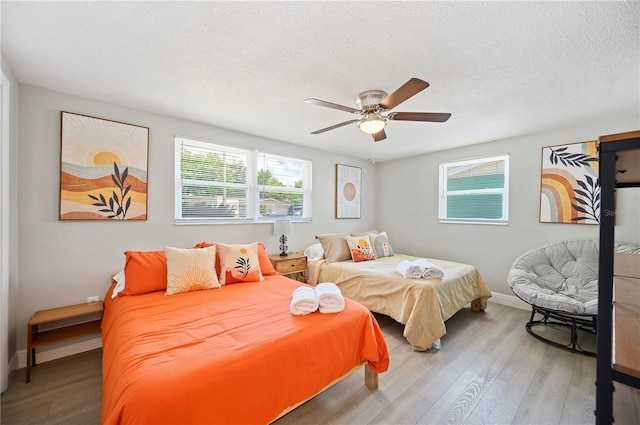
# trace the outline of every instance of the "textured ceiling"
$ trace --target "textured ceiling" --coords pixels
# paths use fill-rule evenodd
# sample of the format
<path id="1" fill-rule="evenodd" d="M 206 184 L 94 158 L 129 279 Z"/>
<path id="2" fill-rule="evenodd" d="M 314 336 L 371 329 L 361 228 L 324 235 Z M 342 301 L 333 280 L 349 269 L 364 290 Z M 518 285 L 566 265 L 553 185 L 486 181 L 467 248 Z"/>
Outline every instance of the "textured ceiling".
<path id="1" fill-rule="evenodd" d="M 374 142 L 353 124 L 315 136 L 309 132 L 357 117 L 346 112 L 305 104 L 302 100 L 312 97 L 352 107 L 357 93 L 376 88 L 390 93 L 414 76 L 426 80 L 432 85 L 393 110 L 398 111 L 452 112 L 452 118 L 446 123 L 389 122 L 386 131 L 388 138 L 375 144 L 375 160 L 380 161 L 581 124 L 593 118 L 640 115 L 640 2 L 110 2 L 0 2 L 2 52 L 20 82 L 134 108 L 205 123 L 270 138 L 364 158 L 372 157 Z"/>

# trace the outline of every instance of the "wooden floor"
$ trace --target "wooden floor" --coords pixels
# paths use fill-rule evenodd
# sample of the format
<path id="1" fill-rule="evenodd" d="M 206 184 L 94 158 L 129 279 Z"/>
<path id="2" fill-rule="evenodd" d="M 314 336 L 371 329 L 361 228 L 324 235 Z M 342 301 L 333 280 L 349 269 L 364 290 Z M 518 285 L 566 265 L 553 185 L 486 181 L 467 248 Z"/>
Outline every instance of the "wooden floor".
<path id="1" fill-rule="evenodd" d="M 540 342 L 525 332 L 524 325 L 530 314 L 525 311 L 490 303 L 486 313 L 474 313 L 466 308 L 446 322 L 448 333 L 442 339 L 442 348 L 435 352 L 414 352 L 402 336 L 402 326 L 385 316 L 377 316 L 391 353 L 390 370 L 379 376 L 379 390 L 373 391 L 364 387 L 364 370 L 347 378 L 277 421 L 277 425 L 302 424 L 594 424 L 595 359 L 570 353 Z M 19 424 L 99 424 L 101 392 L 101 349 L 41 364 L 32 370 L 31 384 L 24 384 L 24 369 L 12 372 L 9 389 L 1 396 L 1 421 L 2 425 Z M 640 424 L 640 391 L 617 384 L 614 398 L 616 425 Z"/>

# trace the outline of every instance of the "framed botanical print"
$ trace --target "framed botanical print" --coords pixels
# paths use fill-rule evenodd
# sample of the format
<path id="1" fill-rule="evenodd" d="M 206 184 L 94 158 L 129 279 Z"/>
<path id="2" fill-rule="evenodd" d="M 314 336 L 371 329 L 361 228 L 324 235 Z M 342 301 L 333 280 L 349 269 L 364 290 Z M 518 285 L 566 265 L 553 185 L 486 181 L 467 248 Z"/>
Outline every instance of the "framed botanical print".
<path id="1" fill-rule="evenodd" d="M 351 218 L 361 218 L 361 200 L 362 172 L 361 168 L 339 164 L 336 164 L 336 219 Z"/>
<path id="2" fill-rule="evenodd" d="M 145 127 L 62 111 L 61 116 L 61 162 L 59 220 L 147 220 L 147 177 L 149 129 Z"/>

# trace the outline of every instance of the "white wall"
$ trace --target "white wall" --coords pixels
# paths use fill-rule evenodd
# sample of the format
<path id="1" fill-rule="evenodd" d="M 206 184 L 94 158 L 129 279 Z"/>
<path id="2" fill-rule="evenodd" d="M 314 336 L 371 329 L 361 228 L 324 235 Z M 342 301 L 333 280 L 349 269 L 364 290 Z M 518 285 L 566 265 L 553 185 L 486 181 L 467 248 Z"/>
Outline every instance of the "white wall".
<path id="1" fill-rule="evenodd" d="M 378 190 L 378 213 L 377 228 L 388 231 L 391 244 L 395 251 L 421 256 L 458 261 L 475 265 L 483 276 L 490 290 L 495 293 L 513 296 L 507 282 L 507 274 L 516 257 L 529 250 L 547 243 L 570 238 L 599 238 L 599 226 L 593 225 L 539 223 L 541 153 L 542 147 L 594 140 L 602 135 L 635 130 L 640 126 L 637 115 L 613 121 L 603 122 L 592 121 L 580 127 L 503 140 L 404 159 L 381 163 L 376 166 L 376 175 Z M 438 224 L 438 165 L 443 162 L 496 155 L 510 153 L 509 225 L 505 226 L 489 225 Z M 625 222 L 625 234 L 638 235 L 638 214 L 634 221 L 630 215 Z"/>
<path id="2" fill-rule="evenodd" d="M 270 252 L 277 252 L 277 237 L 272 235 L 272 224 L 240 225 L 178 226 L 173 225 L 173 178 L 174 134 L 217 142 L 256 147 L 272 153 L 313 159 L 313 223 L 294 224 L 294 233 L 289 239 L 289 249 L 300 250 L 311 244 L 316 233 L 377 229 L 388 230 L 393 248 L 399 252 L 476 264 L 493 293 L 511 296 L 505 277 L 516 256 L 542 244 L 566 238 L 598 238 L 598 226 L 546 224 L 538 223 L 541 148 L 545 146 L 592 140 L 604 134 L 635 130 L 640 126 L 636 116 L 611 122 L 591 122 L 582 127 L 499 141 L 372 165 L 362 160 L 230 131 L 201 124 L 107 104 L 23 84 L 20 88 L 18 177 L 19 261 L 20 290 L 14 292 L 13 308 L 17 319 L 10 324 L 11 343 L 19 350 L 26 348 L 26 325 L 33 312 L 41 309 L 85 302 L 88 296 L 104 296 L 112 274 L 122 268 L 124 250 L 156 250 L 168 245 L 188 247 L 200 241 L 241 242 L 262 241 Z M 150 127 L 148 205 L 148 220 L 140 222 L 58 221 L 60 142 L 60 114 L 62 110 Z M 438 166 L 440 162 L 499 154 L 511 153 L 510 221 L 508 226 L 437 224 Z M 335 162 L 363 167 L 363 214 L 360 220 L 334 220 Z M 640 226 L 636 216 L 630 215 L 624 222 L 625 233 L 640 236 Z M 630 211 L 637 211 L 638 194 L 630 196 Z"/>
<path id="3" fill-rule="evenodd" d="M 293 224 L 293 233 L 289 238 L 289 250 L 300 250 L 313 243 L 315 233 L 367 230 L 375 226 L 374 167 L 366 161 L 186 121 L 102 103 L 24 84 L 20 89 L 20 135 L 19 170 L 20 294 L 18 306 L 18 349 L 25 349 L 27 323 L 33 312 L 47 308 L 86 302 L 87 296 L 104 295 L 110 283 L 110 276 L 122 268 L 125 250 L 160 250 L 164 245 L 188 247 L 202 241 L 234 243 L 264 242 L 269 253 L 278 253 L 277 236 L 273 236 L 273 224 L 186 226 L 174 226 L 174 138 L 176 134 L 233 145 L 255 147 L 271 153 L 313 159 L 313 223 Z M 60 114 L 61 110 L 150 127 L 148 187 L 148 220 L 119 222 L 99 221 L 58 221 L 60 157 Z M 363 191 L 362 218 L 355 220 L 334 220 L 335 163 L 363 167 Z"/>
<path id="4" fill-rule="evenodd" d="M 8 246 L 8 266 L 7 281 L 2 281 L 3 289 L 3 308 L 7 306 L 6 311 L 2 311 L 2 318 L 3 326 L 7 326 L 7 341 L 3 341 L 2 347 L 4 351 L 2 358 L 3 363 L 7 360 L 10 362 L 15 359 L 16 347 L 19 285 L 18 287 L 18 225 L 17 191 L 18 125 L 19 91 L 18 83 L 3 54 L 0 58 L 2 74 L 7 78 L 9 85 L 9 106 L 10 110 L 9 123 L 9 144 L 8 197 L 9 201 L 8 232 L 7 238 Z M 12 368 L 10 364 L 3 364 L 8 370 Z M 2 383 L 3 390 L 5 382 Z"/>

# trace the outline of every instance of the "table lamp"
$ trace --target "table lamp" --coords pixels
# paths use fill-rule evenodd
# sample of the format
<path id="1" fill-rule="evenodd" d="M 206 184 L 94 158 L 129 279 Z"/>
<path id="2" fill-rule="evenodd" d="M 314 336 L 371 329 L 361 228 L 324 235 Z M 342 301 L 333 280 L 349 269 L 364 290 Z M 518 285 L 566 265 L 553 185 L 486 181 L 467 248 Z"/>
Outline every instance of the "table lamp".
<path id="1" fill-rule="evenodd" d="M 279 239 L 280 245 L 280 249 L 281 251 L 280 256 L 287 256 L 287 252 L 288 248 L 286 243 L 287 239 L 286 234 L 292 233 L 291 220 L 281 219 L 283 220 L 274 220 L 274 235 L 281 235 Z"/>

